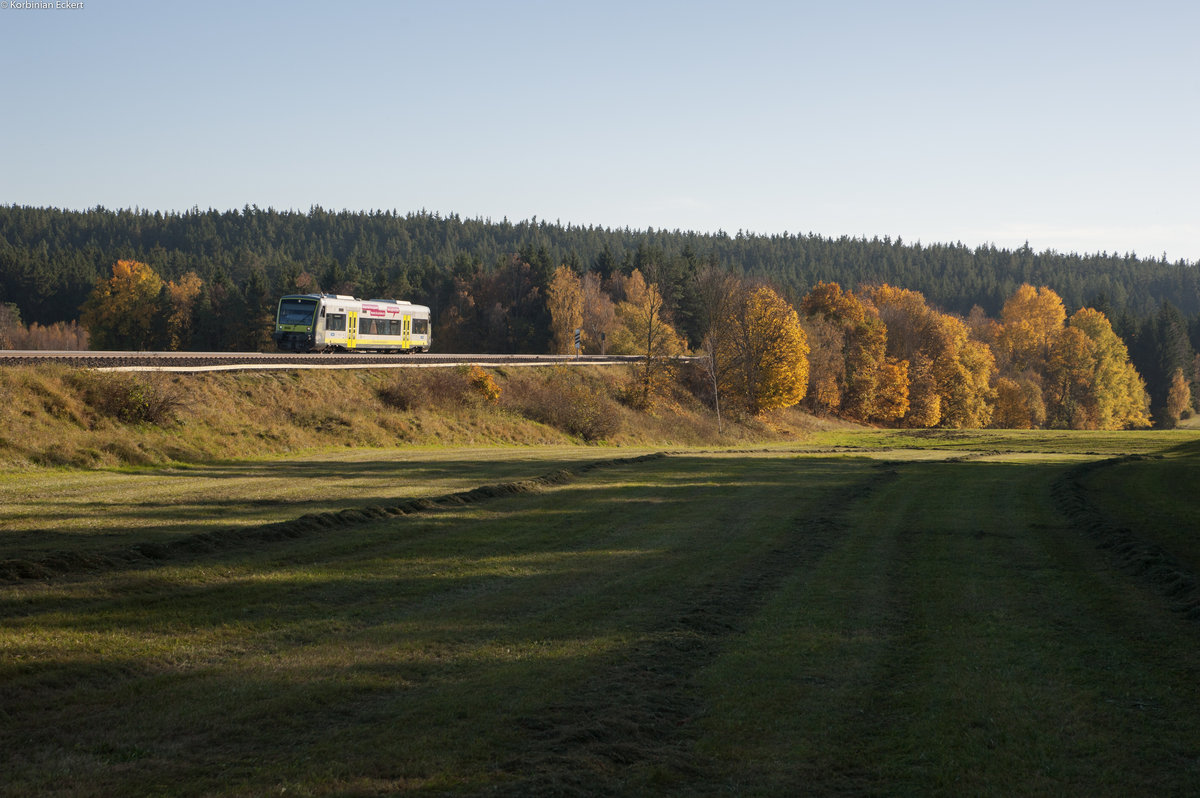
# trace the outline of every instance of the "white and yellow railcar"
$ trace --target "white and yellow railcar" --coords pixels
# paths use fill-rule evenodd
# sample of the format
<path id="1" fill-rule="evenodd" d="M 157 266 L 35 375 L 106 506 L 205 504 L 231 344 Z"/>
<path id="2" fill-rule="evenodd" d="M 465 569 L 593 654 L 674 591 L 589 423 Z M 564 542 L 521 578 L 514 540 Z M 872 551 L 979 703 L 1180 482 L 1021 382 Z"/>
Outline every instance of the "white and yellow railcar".
<path id="1" fill-rule="evenodd" d="M 430 308 L 406 301 L 390 299 L 359 300 L 349 296 L 329 294 L 286 295 L 279 301 L 274 338 L 280 351 L 353 351 L 428 352 L 431 344 Z"/>

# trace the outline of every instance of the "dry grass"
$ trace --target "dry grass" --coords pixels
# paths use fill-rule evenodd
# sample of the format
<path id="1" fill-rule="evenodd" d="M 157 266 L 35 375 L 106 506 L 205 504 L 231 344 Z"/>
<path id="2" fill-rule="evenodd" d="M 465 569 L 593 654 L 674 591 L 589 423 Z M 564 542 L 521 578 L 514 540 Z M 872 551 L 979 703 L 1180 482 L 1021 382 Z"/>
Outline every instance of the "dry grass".
<path id="1" fill-rule="evenodd" d="M 616 397 L 628 374 L 625 367 L 469 370 L 456 368 L 389 370 L 125 375 L 75 371 L 58 365 L 0 369 L 0 469 L 45 466 L 86 468 L 136 466 L 268 457 L 351 447 L 561 445 L 581 442 L 637 446 L 731 445 L 789 439 L 806 433 L 803 414 L 786 412 L 769 421 L 745 419 L 719 430 L 714 416 L 700 401 L 680 387 L 644 412 L 620 404 Z"/>

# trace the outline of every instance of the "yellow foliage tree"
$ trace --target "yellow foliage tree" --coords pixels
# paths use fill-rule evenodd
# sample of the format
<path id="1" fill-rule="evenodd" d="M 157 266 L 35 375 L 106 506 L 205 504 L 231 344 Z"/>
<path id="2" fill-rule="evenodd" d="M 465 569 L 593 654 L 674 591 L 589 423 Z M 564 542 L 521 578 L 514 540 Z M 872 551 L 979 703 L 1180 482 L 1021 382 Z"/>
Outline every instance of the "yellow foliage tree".
<path id="1" fill-rule="evenodd" d="M 1168 418 L 1173 422 L 1179 421 L 1186 411 L 1190 410 L 1192 402 L 1191 390 L 1181 368 L 1175 368 L 1168 394 L 1167 405 Z"/>
<path id="2" fill-rule="evenodd" d="M 904 426 L 918 428 L 934 427 L 940 422 L 942 415 L 942 400 L 933 371 L 933 359 L 918 350 L 912 357 L 910 368 L 909 402 L 908 411 L 900 420 Z"/>
<path id="3" fill-rule="evenodd" d="M 664 301 L 655 284 L 647 285 L 639 270 L 635 270 L 625 282 L 625 300 L 616 306 L 618 329 L 614 332 L 611 350 L 614 354 L 634 354 L 642 357 L 636 368 L 635 384 L 629 394 L 635 405 L 647 407 L 652 406 L 655 397 L 661 395 L 665 390 L 672 367 L 671 358 L 682 353 L 684 346 L 682 339 L 663 315 Z"/>
<path id="4" fill-rule="evenodd" d="M 583 326 L 583 290 L 581 281 L 578 275 L 566 265 L 561 265 L 555 272 L 547 288 L 547 307 L 550 312 L 554 351 L 561 354 L 574 354 L 574 332 Z"/>
<path id="5" fill-rule="evenodd" d="M 886 356 L 887 330 L 875 307 L 834 283 L 819 282 L 801 302 L 800 309 L 805 315 L 805 328 L 811 339 L 809 404 L 816 410 L 837 409 L 846 417 L 861 421 L 889 417 L 893 410 L 881 410 L 879 403 L 881 372 Z M 897 373 L 894 369 L 889 377 L 894 379 Z"/>
<path id="6" fill-rule="evenodd" d="M 1055 340 L 1063 328 L 1066 315 L 1061 297 L 1047 287 L 1035 288 L 1028 284 L 1022 284 L 1006 302 L 1001 313 L 1002 325 L 996 336 L 995 355 L 1004 371 L 1020 372 L 1027 369 L 1043 369 Z"/>
<path id="7" fill-rule="evenodd" d="M 989 384 L 996 370 L 992 351 L 983 343 L 969 338 L 967 327 L 960 319 L 942 314 L 934 314 L 931 327 L 935 330 L 934 371 L 942 401 L 942 425 L 958 428 L 978 428 L 986 426 L 991 420 L 993 395 Z"/>
<path id="8" fill-rule="evenodd" d="M 186 347 L 192 329 L 194 308 L 204 283 L 195 272 L 188 272 L 180 278 L 179 282 L 169 281 L 166 286 L 169 309 L 167 320 L 167 342 L 170 349 L 177 350 Z"/>
<path id="9" fill-rule="evenodd" d="M 1078 429 L 1093 429 L 1097 427 L 1091 400 L 1092 363 L 1095 356 L 1093 343 L 1083 331 L 1074 327 L 1066 327 L 1057 336 L 1048 361 L 1046 377 L 1046 393 L 1048 422 L 1052 427 Z"/>
<path id="10" fill-rule="evenodd" d="M 805 401 L 806 407 L 819 414 L 831 414 L 840 412 L 843 401 L 843 392 L 846 381 L 846 368 L 844 350 L 844 331 L 841 325 L 820 316 L 806 316 L 802 322 L 810 348 L 809 357 L 809 385 Z"/>
<path id="11" fill-rule="evenodd" d="M 982 427 L 990 421 L 992 396 L 990 384 L 995 371 L 995 361 L 990 349 L 982 342 L 970 339 L 967 324 L 955 317 L 940 313 L 927 305 L 922 295 L 918 292 L 882 285 L 871 290 L 870 295 L 887 329 L 887 355 L 897 361 L 908 360 L 910 381 L 908 411 L 902 421 L 905 426 L 926 427 L 939 425 L 957 427 Z"/>
<path id="12" fill-rule="evenodd" d="M 1090 358 L 1074 367 L 1085 369 L 1087 384 L 1080 407 L 1072 409 L 1081 428 L 1110 430 L 1150 426 L 1148 399 L 1143 381 L 1130 361 L 1127 348 L 1122 340 L 1115 334 L 1107 317 L 1100 311 L 1084 307 L 1072 316 L 1066 330 L 1078 330 L 1088 338 Z"/>
<path id="13" fill-rule="evenodd" d="M 1046 412 L 1041 389 L 1038 383 L 1028 378 L 1000 376 L 995 381 L 995 398 L 991 426 L 1006 429 L 1029 429 L 1039 427 L 1045 422 Z"/>
<path id="14" fill-rule="evenodd" d="M 97 284 L 82 307 L 81 322 L 88 330 L 92 345 L 101 349 L 145 349 L 151 347 L 155 337 L 155 328 L 160 312 L 158 299 L 163 286 L 162 278 L 147 264 L 130 260 L 119 260 L 114 264 L 112 277 Z"/>
<path id="15" fill-rule="evenodd" d="M 910 384 L 907 361 L 888 358 L 879 370 L 876 396 L 875 419 L 886 422 L 899 421 L 907 414 L 910 406 L 909 393 Z"/>
<path id="16" fill-rule="evenodd" d="M 740 301 L 732 303 L 721 323 L 730 331 L 730 346 L 718 357 L 732 359 L 723 370 L 730 375 L 729 388 L 750 413 L 756 414 L 794 405 L 803 400 L 808 384 L 808 342 L 797 313 L 785 300 L 769 287 L 761 286 L 744 292 Z"/>

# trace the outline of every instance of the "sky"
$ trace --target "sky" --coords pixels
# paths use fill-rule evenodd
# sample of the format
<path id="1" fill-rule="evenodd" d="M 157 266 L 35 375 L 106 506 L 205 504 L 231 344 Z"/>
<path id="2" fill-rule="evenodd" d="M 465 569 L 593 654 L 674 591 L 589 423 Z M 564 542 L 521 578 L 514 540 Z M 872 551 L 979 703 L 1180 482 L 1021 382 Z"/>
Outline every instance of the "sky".
<path id="1" fill-rule="evenodd" d="M 226 209 L 245 208 L 426 211 L 499 221 L 531 219 L 599 227 L 870 237 L 1084 253 L 1106 252 L 1200 262 L 1200 4 L 1193 0 L 948 2 L 843 0 L 823 2 L 572 2 L 568 0 L 218 1 L 85 0 L 75 8 L 26 8 L 27 0 L 0 0 L 0 204 L 69 208 Z"/>

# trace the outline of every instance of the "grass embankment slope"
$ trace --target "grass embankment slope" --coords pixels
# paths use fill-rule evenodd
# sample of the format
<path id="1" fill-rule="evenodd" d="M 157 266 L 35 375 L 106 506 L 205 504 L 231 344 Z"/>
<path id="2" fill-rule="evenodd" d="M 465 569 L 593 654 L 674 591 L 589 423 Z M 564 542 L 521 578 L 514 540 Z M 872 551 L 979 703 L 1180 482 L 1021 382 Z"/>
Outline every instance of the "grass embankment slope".
<path id="1" fill-rule="evenodd" d="M 570 446 L 350 451 L 271 460 L 109 470 L 36 469 L 6 482 L 0 558 L 43 565 L 45 572 L 9 573 L 0 591 L 0 781 L 17 794 L 422 794 L 1189 795 L 1200 780 L 1200 638 L 1194 564 L 1200 561 L 1195 519 L 1200 458 L 1195 433 L 887 433 L 844 429 L 809 432 L 764 451 L 612 449 Z M 29 475 L 61 488 L 36 502 Z"/>
<path id="2" fill-rule="evenodd" d="M 724 430 L 694 396 L 679 388 L 649 413 L 633 410 L 618 400 L 631 375 L 625 367 L 491 369 L 472 374 L 461 368 L 210 373 L 184 375 L 89 372 L 49 366 L 0 369 L 0 468 L 27 466 L 107 467 L 254 458 L 336 448 L 415 446 L 452 447 L 599 443 L 618 446 L 698 445 L 776 440 L 797 431 L 850 426 L 813 420 L 799 413 L 783 414 L 768 424 L 752 420 L 724 424 Z M 500 394 L 488 397 L 488 379 Z"/>

